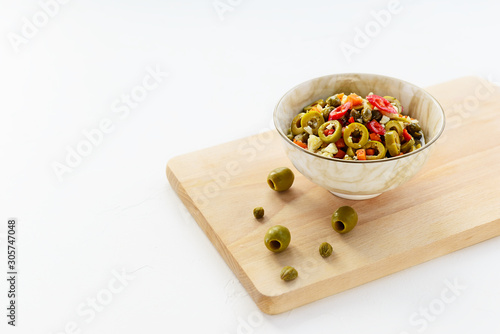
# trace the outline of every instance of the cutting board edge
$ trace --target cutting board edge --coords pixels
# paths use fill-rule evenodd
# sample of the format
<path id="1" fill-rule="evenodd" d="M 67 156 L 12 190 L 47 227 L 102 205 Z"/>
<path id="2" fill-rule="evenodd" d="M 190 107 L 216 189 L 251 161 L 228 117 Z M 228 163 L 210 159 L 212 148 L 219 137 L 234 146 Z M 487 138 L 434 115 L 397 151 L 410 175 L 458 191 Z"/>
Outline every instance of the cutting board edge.
<path id="1" fill-rule="evenodd" d="M 286 310 L 275 313 L 269 306 L 274 304 L 275 296 L 268 296 L 262 293 L 257 289 L 241 266 L 238 263 L 234 257 L 215 232 L 201 212 L 193 202 L 187 192 L 179 181 L 174 171 L 175 160 L 178 158 L 182 158 L 182 155 L 169 160 L 166 167 L 166 176 L 171 186 L 179 198 L 188 210 L 192 216 L 227 264 L 261 311 L 267 314 L 272 315 L 287 311 Z"/>
<path id="2" fill-rule="evenodd" d="M 462 231 L 424 246 L 404 252 L 395 255 L 373 263 L 360 267 L 355 270 L 348 272 L 322 280 L 310 285 L 275 296 L 269 296 L 262 293 L 261 304 L 257 303 L 260 309 L 267 314 L 274 315 L 286 312 L 291 310 L 360 286 L 408 269 L 477 244 L 484 241 L 498 237 L 500 237 L 500 219 L 498 219 L 478 226 L 471 230 Z M 326 287 L 324 286 L 331 286 L 335 287 L 318 299 L 313 290 Z M 402 262 L 410 257 L 412 260 L 408 265 L 398 266 L 394 266 L 394 261 L 398 261 Z M 338 283 L 344 280 L 351 283 L 340 287 Z M 356 281 L 356 277 L 370 277 L 370 279 L 360 279 Z M 415 252 L 421 255 L 418 257 L 414 257 Z M 303 295 L 300 298 L 297 294 Z M 370 275 L 365 273 L 369 271 Z M 470 236 L 473 231 L 474 235 Z"/>

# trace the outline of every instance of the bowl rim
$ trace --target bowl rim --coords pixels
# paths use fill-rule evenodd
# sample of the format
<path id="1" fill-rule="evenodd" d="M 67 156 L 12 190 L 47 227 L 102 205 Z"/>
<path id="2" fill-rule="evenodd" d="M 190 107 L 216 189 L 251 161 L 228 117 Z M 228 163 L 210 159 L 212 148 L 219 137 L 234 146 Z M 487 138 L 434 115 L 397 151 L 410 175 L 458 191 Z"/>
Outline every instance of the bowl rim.
<path id="1" fill-rule="evenodd" d="M 350 72 L 346 73 L 339 73 L 320 76 L 302 82 L 294 86 L 285 93 L 279 100 L 274 109 L 273 116 L 273 122 L 277 131 L 286 142 L 294 147 L 294 148 L 318 158 L 337 162 L 358 164 L 391 162 L 399 159 L 403 159 L 422 152 L 434 144 L 444 131 L 446 123 L 446 119 L 444 110 L 439 101 L 423 88 L 404 80 L 398 78 L 372 73 L 365 73 Z M 442 115 L 442 125 L 438 132 L 430 142 L 424 144 L 421 148 L 403 155 L 399 156 L 376 160 L 347 160 L 322 156 L 307 150 L 294 144 L 283 132 L 278 126 L 277 117 L 277 110 L 282 101 L 288 94 L 296 89 L 300 86 L 308 82 L 334 76 L 348 76 L 351 75 L 355 75 L 359 76 L 368 75 L 397 80 L 420 90 L 426 95 L 435 103 L 437 104 Z"/>

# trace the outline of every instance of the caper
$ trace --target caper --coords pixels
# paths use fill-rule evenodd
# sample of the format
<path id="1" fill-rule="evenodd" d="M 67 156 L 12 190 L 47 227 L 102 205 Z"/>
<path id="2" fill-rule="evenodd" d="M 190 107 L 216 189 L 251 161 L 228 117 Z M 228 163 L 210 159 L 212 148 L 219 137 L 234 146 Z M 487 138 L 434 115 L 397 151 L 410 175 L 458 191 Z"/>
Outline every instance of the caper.
<path id="1" fill-rule="evenodd" d="M 281 272 L 280 276 L 282 280 L 287 281 L 291 281 L 297 278 L 298 277 L 298 273 L 296 269 L 290 266 L 285 266 L 281 271 Z"/>
<path id="2" fill-rule="evenodd" d="M 375 121 L 379 121 L 381 120 L 383 116 L 380 111 L 376 110 L 373 110 L 372 113 L 372 119 L 377 120 Z"/>
<path id="3" fill-rule="evenodd" d="M 372 117 L 372 110 L 369 108 L 364 108 L 362 112 L 362 118 L 365 123 L 367 123 L 371 121 Z"/>
<path id="4" fill-rule="evenodd" d="M 328 120 L 330 112 L 334 110 L 335 108 L 331 106 L 326 106 L 323 110 L 322 112 L 324 120 Z"/>
<path id="5" fill-rule="evenodd" d="M 337 107 L 341 105 L 341 101 L 337 95 L 334 95 L 327 98 L 326 103 L 331 106 L 333 107 Z"/>
<path id="6" fill-rule="evenodd" d="M 322 257 L 325 258 L 329 257 L 332 254 L 333 250 L 332 246 L 327 242 L 323 242 L 320 246 L 319 248 L 319 252 Z"/>
<path id="7" fill-rule="evenodd" d="M 361 112 L 359 110 L 353 109 L 352 109 L 350 113 L 350 117 L 351 117 L 355 120 L 359 119 L 361 116 Z"/>
<path id="8" fill-rule="evenodd" d="M 264 211 L 263 207 L 256 207 L 255 209 L 254 207 L 253 214 L 256 219 L 260 219 L 264 217 Z"/>
<path id="9" fill-rule="evenodd" d="M 268 229 L 265 235 L 264 240 L 266 246 L 270 251 L 275 252 L 281 252 L 285 250 L 288 246 L 290 242 L 291 238 L 290 231 L 285 227 L 280 225 L 276 225 Z"/>
<path id="10" fill-rule="evenodd" d="M 269 173 L 267 178 L 267 182 L 271 189 L 278 191 L 284 191 L 290 188 L 294 181 L 294 174 L 289 168 L 285 167 L 280 167 L 273 170 Z"/>
<path id="11" fill-rule="evenodd" d="M 358 216 L 356 212 L 352 207 L 348 206 L 342 206 L 336 210 L 332 216 L 332 220 L 331 221 L 333 229 L 337 232 L 343 234 L 348 232 L 352 230 L 356 225 L 358 220 Z"/>

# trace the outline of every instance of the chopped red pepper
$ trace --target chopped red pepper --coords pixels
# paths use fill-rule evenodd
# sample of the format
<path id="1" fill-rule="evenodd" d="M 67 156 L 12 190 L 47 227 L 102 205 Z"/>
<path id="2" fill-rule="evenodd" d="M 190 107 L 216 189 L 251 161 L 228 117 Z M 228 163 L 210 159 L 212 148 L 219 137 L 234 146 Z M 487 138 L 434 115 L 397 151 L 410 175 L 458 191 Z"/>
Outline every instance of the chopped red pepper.
<path id="1" fill-rule="evenodd" d="M 348 121 L 350 123 L 354 123 L 354 118 L 352 117 L 350 117 Z"/>
<path id="2" fill-rule="evenodd" d="M 367 95 L 366 99 L 384 115 L 391 118 L 398 115 L 398 112 L 394 106 L 386 99 L 380 96 L 371 94 L 373 95 Z"/>
<path id="3" fill-rule="evenodd" d="M 327 136 L 329 136 L 333 134 L 335 131 L 334 129 L 327 129 L 324 131 L 324 135 Z"/>
<path id="4" fill-rule="evenodd" d="M 303 149 L 307 149 L 307 145 L 304 143 L 300 141 L 298 141 L 294 139 L 293 142 L 294 143 L 300 147 L 305 148 Z"/>
<path id="5" fill-rule="evenodd" d="M 346 102 L 351 102 L 353 107 L 354 106 L 355 106 L 363 104 L 363 99 L 359 96 L 356 94 L 352 93 L 348 96 L 347 97 Z"/>
<path id="6" fill-rule="evenodd" d="M 346 154 L 346 152 L 342 150 L 339 150 L 337 154 L 334 155 L 334 159 L 335 158 L 343 159 Z"/>
<path id="7" fill-rule="evenodd" d="M 335 141 L 335 145 L 338 147 L 336 148 L 342 148 L 346 147 L 346 145 L 343 139 L 344 138 L 340 138 L 336 143 Z"/>
<path id="8" fill-rule="evenodd" d="M 405 142 L 409 141 L 413 138 L 412 137 L 408 132 L 406 128 L 403 131 L 403 135 Z"/>
<path id="9" fill-rule="evenodd" d="M 329 116 L 328 121 L 335 120 L 342 118 L 352 106 L 351 102 L 348 102 L 336 108 L 332 111 L 330 112 Z"/>
<path id="10" fill-rule="evenodd" d="M 360 160 L 366 160 L 366 153 L 365 149 L 358 149 L 356 152 L 357 159 Z"/>
<path id="11" fill-rule="evenodd" d="M 379 123 L 375 120 L 373 120 L 366 124 L 369 131 L 378 135 L 384 135 L 385 133 L 386 132 L 384 127 Z"/>
<path id="12" fill-rule="evenodd" d="M 381 138 L 380 135 L 379 135 L 375 133 L 370 133 L 369 138 L 370 136 L 370 140 L 374 141 L 378 141 L 381 142 Z"/>

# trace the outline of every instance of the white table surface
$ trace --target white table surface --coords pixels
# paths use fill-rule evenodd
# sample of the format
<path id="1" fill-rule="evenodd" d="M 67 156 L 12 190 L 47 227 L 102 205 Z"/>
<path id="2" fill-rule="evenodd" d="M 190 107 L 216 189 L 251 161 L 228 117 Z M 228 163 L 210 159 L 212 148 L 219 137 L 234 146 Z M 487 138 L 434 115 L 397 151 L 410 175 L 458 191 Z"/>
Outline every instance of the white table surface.
<path id="1" fill-rule="evenodd" d="M 386 1 L 309 1 L 215 0 L 193 1 L 71 0 L 47 7 L 53 16 L 43 14 L 38 0 L 0 1 L 0 155 L 0 223 L 0 239 L 2 278 L 0 282 L 1 333 L 303 333 L 307 332 L 408 334 L 421 333 L 498 333 L 500 301 L 499 237 L 280 315 L 272 316 L 261 313 L 175 194 L 165 176 L 165 165 L 172 157 L 251 135 L 269 127 L 274 104 L 289 88 L 312 77 L 339 72 L 369 72 L 398 77 L 424 87 L 467 75 L 478 75 L 500 83 L 498 35 L 500 5 L 491 1 L 401 1 L 398 6 Z M 18 218 L 18 249 L 19 271 L 18 326 L 14 329 L 6 325 L 5 235 L 8 216 Z M 64 164 L 69 151 L 76 149 L 89 154 L 56 175 L 53 164 Z M 101 127 L 108 131 L 100 137 L 94 132 L 95 145 L 85 146 L 84 132 Z M 394 10 L 381 27 L 370 12 L 387 11 Z M 354 43 L 357 34 L 366 28 L 370 29 L 369 41 Z M 340 48 L 348 44 L 360 49 L 348 59 Z M 158 72 L 156 81 L 147 75 L 152 71 Z M 449 289 L 448 284 L 459 284 L 459 290 Z M 132 93 L 136 101 L 123 102 Z M 122 270 L 130 274 L 119 280 Z"/>

